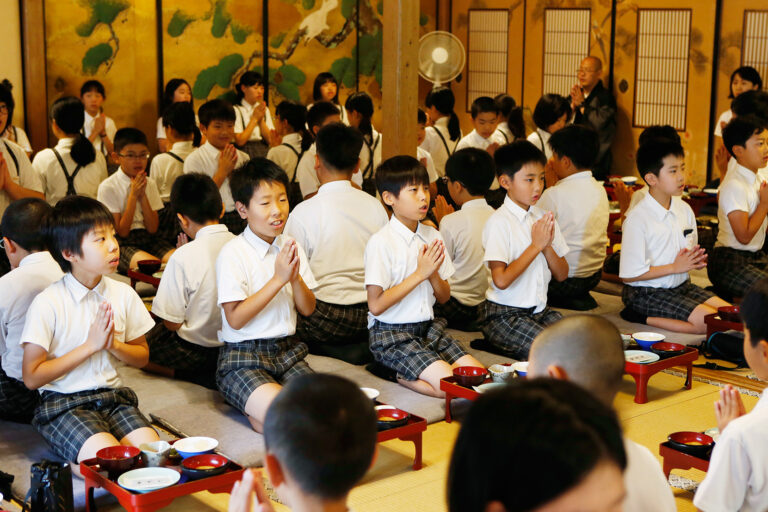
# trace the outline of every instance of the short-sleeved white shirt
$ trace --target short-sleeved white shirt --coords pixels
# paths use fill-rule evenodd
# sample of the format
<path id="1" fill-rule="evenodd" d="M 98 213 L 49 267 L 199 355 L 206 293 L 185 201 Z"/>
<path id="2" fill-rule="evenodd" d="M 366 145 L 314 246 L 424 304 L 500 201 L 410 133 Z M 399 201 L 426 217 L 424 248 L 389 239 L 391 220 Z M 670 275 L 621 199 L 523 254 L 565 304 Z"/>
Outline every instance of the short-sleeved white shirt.
<path id="1" fill-rule="evenodd" d="M 736 238 L 727 215 L 734 211 L 742 211 L 750 215 L 754 213 L 759 203 L 759 188 L 765 179 L 760 172 L 755 173 L 737 163 L 726 175 L 719 189 L 718 196 L 718 216 L 719 226 L 716 247 L 728 247 L 740 250 L 754 252 L 762 249 L 765 241 L 766 231 L 768 224 L 768 216 L 763 222 L 750 242 L 742 245 Z"/>
<path id="2" fill-rule="evenodd" d="M 426 162 L 425 167 L 427 171 L 429 178 L 429 182 L 433 183 L 437 181 L 439 176 L 438 175 L 435 167 L 434 162 L 429 152 L 424 149 L 419 145 L 417 148 L 417 159 L 421 162 Z"/>
<path id="3" fill-rule="evenodd" d="M 733 117 L 733 113 L 730 109 L 723 112 L 720 116 L 716 124 L 714 131 L 714 136 L 722 137 L 722 128 L 721 126 L 724 122 L 726 126 Z"/>
<path id="4" fill-rule="evenodd" d="M 236 113 L 235 130 L 236 133 L 242 133 L 250 121 L 251 120 L 253 108 L 259 104 L 252 105 L 243 98 L 240 104 L 233 107 Z M 250 135 L 249 141 L 259 141 L 264 139 L 259 125 L 256 125 Z M 275 129 L 269 107 L 267 107 L 265 111 L 264 120 L 269 130 L 273 130 Z"/>
<path id="5" fill-rule="evenodd" d="M 21 127 L 11 125 L 4 133 L 3 136 L 4 139 L 10 140 L 20 146 L 25 152 L 29 153 L 33 152 L 31 144 L 25 131 Z M 13 132 L 15 137 L 15 141 L 10 139 L 10 135 L 9 132 Z"/>
<path id="6" fill-rule="evenodd" d="M 677 196 L 672 196 L 669 209 L 664 208 L 650 193 L 629 212 L 622 226 L 622 249 L 620 255 L 620 270 L 619 274 L 621 278 L 635 278 L 649 271 L 653 267 L 671 264 L 683 248 L 692 249 L 698 242 L 697 227 L 694 214 L 690 206 Z M 661 288 L 674 288 L 689 280 L 689 274 L 684 272 L 647 280 L 625 283 L 630 286 Z"/>
<path id="7" fill-rule="evenodd" d="M 730 422 L 720 435 L 712 454 L 708 471 L 704 480 L 698 488 L 694 497 L 694 505 L 704 512 L 736 511 L 747 512 L 763 512 L 768 510 L 768 397 L 763 393 L 755 408 L 749 413 Z"/>
<path id="8" fill-rule="evenodd" d="M 502 144 L 510 143 L 516 140 L 515 136 L 510 129 L 508 122 L 504 121 L 499 123 L 496 131 L 496 135 L 503 141 Z"/>
<path id="9" fill-rule="evenodd" d="M 207 141 L 189 154 L 184 163 L 183 170 L 184 174 L 195 173 L 203 173 L 213 178 L 218 169 L 220 150 L 213 146 Z M 226 212 L 231 212 L 235 210 L 235 204 L 229 184 L 231 179 L 227 177 L 219 188 L 224 206 Z M 248 162 L 249 156 L 244 152 L 237 150 L 238 159 L 235 168 L 240 168 Z"/>
<path id="10" fill-rule="evenodd" d="M 442 117 L 434 122 L 433 126 L 427 128 L 425 134 L 425 138 L 421 145 L 422 148 L 429 152 L 433 159 L 435 167 L 439 176 L 445 176 L 445 165 L 449 156 L 453 154 L 462 136 L 462 134 L 455 140 L 451 140 L 448 128 L 449 117 Z M 445 142 L 445 145 L 439 136 L 442 135 Z"/>
<path id="11" fill-rule="evenodd" d="M 544 191 L 536 206 L 543 210 L 553 212 L 569 249 L 566 259 L 569 266 L 569 277 L 579 278 L 592 276 L 602 268 L 606 253 L 606 248 L 608 241 L 607 230 L 609 219 L 609 203 L 604 187 L 594 179 L 591 171 L 582 171 L 566 177 Z"/>
<path id="12" fill-rule="evenodd" d="M 84 343 L 102 302 L 110 302 L 114 318 L 114 339 L 120 342 L 129 342 L 144 336 L 155 324 L 140 297 L 129 285 L 104 277 L 91 291 L 68 272 L 63 278 L 50 285 L 34 299 L 28 311 L 21 342 L 38 345 L 47 351 L 49 359 L 62 357 Z M 39 388 L 41 392 L 47 390 L 63 393 L 72 393 L 103 388 L 121 387 L 121 381 L 115 367 L 123 364 L 106 350 L 100 350 L 67 374 Z"/>
<path id="13" fill-rule="evenodd" d="M 484 262 L 500 261 L 507 265 L 519 258 L 532 242 L 531 231 L 533 224 L 547 212 L 534 205 L 525 210 L 506 196 L 503 204 L 488 220 L 483 231 Z M 520 308 L 535 308 L 534 313 L 543 312 L 547 302 L 547 295 L 551 274 L 545 255 L 541 251 L 520 276 L 505 289 L 498 288 L 492 280 L 486 294 L 486 299 L 499 304 Z M 568 254 L 568 246 L 560 231 L 557 221 L 555 221 L 555 233 L 552 247 L 559 258 Z"/>
<path id="14" fill-rule="evenodd" d="M 380 201 L 365 192 L 354 188 L 347 179 L 323 184 L 316 195 L 296 206 L 289 216 L 285 229 L 285 234 L 295 239 L 306 252 L 312 272 L 317 282 L 317 287 L 313 290 L 318 300 L 334 304 L 357 304 L 366 302 L 364 255 L 366 246 L 371 236 L 387 224 L 388 216 Z"/>
<path id="15" fill-rule="evenodd" d="M 32 166 L 39 175 L 43 186 L 46 199 L 49 204 L 54 205 L 67 194 L 68 183 L 61 165 L 52 149 L 46 148 L 35 155 Z M 99 185 L 108 177 L 106 160 L 102 154 L 97 152 L 94 161 L 86 166 L 80 168 L 74 179 L 74 186 L 78 195 L 83 195 L 96 199 Z M 59 140 L 55 147 L 65 165 L 67 174 L 71 176 L 78 165 L 71 157 L 71 149 L 74 143 L 75 138 L 64 138 Z"/>
<path id="16" fill-rule="evenodd" d="M 299 183 L 302 196 L 306 198 L 307 196 L 316 192 L 320 186 L 320 182 L 315 167 L 316 145 L 313 143 L 302 156 L 297 169 L 297 180 Z M 361 187 L 363 183 L 362 160 L 360 170 L 352 175 L 352 182 Z M 365 144 L 360 152 L 367 151 Z"/>
<path id="17" fill-rule="evenodd" d="M 658 461 L 647 448 L 624 437 L 624 444 L 627 462 L 627 467 L 624 473 L 624 480 L 627 493 L 623 506 L 623 512 L 676 512 L 677 509 L 673 493 Z"/>
<path id="18" fill-rule="evenodd" d="M 180 141 L 174 143 L 168 152 L 156 155 L 152 160 L 150 168 L 150 175 L 156 182 L 162 201 L 166 204 L 170 199 L 170 195 L 173 184 L 177 178 L 183 174 L 184 161 L 195 149 L 192 141 Z M 181 162 L 168 153 L 172 153 L 180 158 Z"/>
<path id="19" fill-rule="evenodd" d="M 488 138 L 483 137 L 474 129 L 470 133 L 462 138 L 456 147 L 456 151 L 466 148 L 475 148 L 485 150 L 489 146 L 494 143 L 501 145 L 504 145 L 506 142 L 503 136 L 496 131 Z"/>
<path id="20" fill-rule="evenodd" d="M 444 240 L 447 254 L 451 257 L 456 271 L 449 280 L 451 295 L 461 303 L 468 306 L 475 306 L 483 301 L 490 282 L 490 271 L 484 261 L 484 253 L 482 237 L 484 226 L 495 210 L 483 199 L 473 199 L 463 204 L 459 210 L 443 217 L 440 223 L 440 232 Z"/>
<path id="21" fill-rule="evenodd" d="M 244 231 L 224 246 L 218 256 L 216 266 L 219 305 L 230 302 L 241 301 L 261 290 L 275 274 L 275 261 L 279 252 L 288 239 L 286 235 L 277 236 L 271 245 L 253 233 L 249 226 Z M 272 338 L 289 336 L 295 333 L 297 315 L 290 283 L 286 283 L 270 302 L 242 328 L 234 329 L 228 323 L 222 307 L 222 330 L 219 336 L 220 341 L 231 343 L 256 339 Z M 303 248 L 297 244 L 300 261 L 299 273 L 310 290 L 317 286 Z"/>
<path id="22" fill-rule="evenodd" d="M 18 267 L 0 278 L 0 343 L 0 357 L 2 368 L 8 376 L 18 380 L 22 380 L 22 370 L 23 350 L 20 341 L 28 309 L 34 298 L 49 285 L 63 277 L 63 272 L 49 252 L 43 251 L 30 254 L 21 260 Z"/>
<path id="23" fill-rule="evenodd" d="M 125 210 L 131 184 L 131 179 L 120 167 L 114 174 L 102 182 L 98 189 L 98 200 L 104 204 L 112 214 L 120 214 Z M 148 176 L 145 193 L 151 208 L 155 211 L 162 209 L 163 205 L 157 186 L 152 178 Z M 137 201 L 134 215 L 130 230 L 139 229 L 145 229 L 144 216 L 140 203 Z"/>
<path id="24" fill-rule="evenodd" d="M 372 135 L 369 146 L 368 142 L 370 141 L 364 139 L 364 142 L 360 154 L 360 171 L 361 177 L 369 176 L 372 178 L 375 174 L 376 169 L 382 160 L 382 153 L 383 141 L 381 133 L 377 132 L 372 126 Z M 373 156 L 373 163 L 369 174 L 365 173 L 371 160 Z"/>
<path id="25" fill-rule="evenodd" d="M 393 215 L 388 223 L 370 238 L 365 250 L 365 285 L 376 285 L 386 290 L 402 282 L 417 269 L 417 259 L 420 248 L 442 238 L 439 232 L 433 228 L 419 223 L 415 232 L 411 231 Z M 427 321 L 434 318 L 433 306 L 436 300 L 431 283 L 428 279 L 423 281 L 399 302 L 377 316 L 369 313 L 369 328 L 373 325 L 374 320 L 390 324 L 400 324 Z M 445 280 L 449 279 L 455 272 L 450 256 L 446 253 L 442 264 L 438 271 L 439 276 Z"/>
<path id="26" fill-rule="evenodd" d="M 547 159 L 551 158 L 552 154 L 552 150 L 548 143 L 551 136 L 550 133 L 540 128 L 538 128 L 527 137 L 527 139 L 530 142 L 544 153 Z"/>
<path id="27" fill-rule="evenodd" d="M 299 159 L 299 155 L 301 155 L 301 147 L 302 141 L 301 136 L 297 133 L 293 133 L 283 136 L 281 144 L 270 148 L 267 154 L 267 158 L 275 163 L 285 171 L 288 176 L 289 181 L 293 180 L 294 174 L 296 172 Z M 286 147 L 286 144 L 292 147 Z"/>
<path id="28" fill-rule="evenodd" d="M 116 125 L 113 119 L 106 115 L 105 126 L 105 132 L 110 141 L 114 141 L 114 138 L 117 131 Z M 86 110 L 84 125 L 83 124 L 84 135 L 89 139 L 92 132 L 95 121 L 95 117 L 90 115 Z M 103 142 L 102 137 L 98 136 L 93 140 L 93 144 L 96 151 L 101 153 L 107 157 L 107 149 Z"/>
<path id="29" fill-rule="evenodd" d="M 43 192 L 43 186 L 39 174 L 35 172 L 27 155 L 21 147 L 10 141 L 0 140 L 0 151 L 6 163 L 11 179 L 20 186 L 41 193 Z M 4 190 L 0 190 L 0 217 L 8 206 L 13 201 L 8 193 Z M 9 151 L 14 155 L 17 165 L 16 165 Z"/>
<path id="30" fill-rule="evenodd" d="M 218 333 L 221 327 L 221 313 L 219 308 L 215 266 L 217 258 L 224 245 L 236 237 L 223 225 L 217 224 L 204 227 L 199 230 L 194 240 L 180 247 L 173 253 L 166 266 L 152 306 L 152 312 L 159 317 L 170 322 L 182 324 L 177 333 L 183 339 L 191 343 L 206 347 L 214 347 L 223 345 L 218 338 Z"/>

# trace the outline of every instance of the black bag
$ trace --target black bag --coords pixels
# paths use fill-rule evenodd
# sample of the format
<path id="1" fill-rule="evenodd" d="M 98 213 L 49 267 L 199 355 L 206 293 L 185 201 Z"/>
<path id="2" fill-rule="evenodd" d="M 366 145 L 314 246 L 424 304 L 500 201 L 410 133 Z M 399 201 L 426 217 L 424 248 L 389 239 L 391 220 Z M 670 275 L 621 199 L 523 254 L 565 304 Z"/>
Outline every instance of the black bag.
<path id="1" fill-rule="evenodd" d="M 24 511 L 39 512 L 70 512 L 74 511 L 72 477 L 70 463 L 60 463 L 43 459 L 44 460 L 31 466 L 31 485 L 24 504 Z"/>
<path id="2" fill-rule="evenodd" d="M 702 345 L 701 350 L 702 354 L 707 358 L 723 360 L 737 365 L 737 368 L 728 368 L 717 365 L 717 369 L 731 370 L 733 369 L 747 367 L 747 363 L 743 351 L 744 336 L 743 332 L 731 330 L 724 332 L 717 332 L 711 335 Z M 710 368 L 713 363 L 706 363 L 705 367 Z"/>

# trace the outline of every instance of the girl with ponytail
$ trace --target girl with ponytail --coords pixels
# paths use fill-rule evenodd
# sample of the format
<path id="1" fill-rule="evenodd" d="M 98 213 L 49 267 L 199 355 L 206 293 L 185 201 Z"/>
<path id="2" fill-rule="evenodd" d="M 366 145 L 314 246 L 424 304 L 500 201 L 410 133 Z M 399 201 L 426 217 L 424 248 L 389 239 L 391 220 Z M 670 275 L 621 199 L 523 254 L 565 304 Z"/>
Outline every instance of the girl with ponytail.
<path id="1" fill-rule="evenodd" d="M 503 93 L 496 96 L 494 99 L 499 110 L 499 123 L 497 131 L 501 137 L 506 143 L 510 143 L 518 139 L 525 138 L 525 127 L 522 108 L 516 104 L 515 100 L 509 95 Z"/>
<path id="2" fill-rule="evenodd" d="M 421 147 L 429 151 L 432 157 L 437 171 L 442 177 L 445 173 L 445 164 L 448 158 L 454 153 L 462 135 L 458 118 L 454 110 L 455 98 L 450 88 L 443 86 L 432 89 L 428 94 L 425 101 L 426 111 L 431 120 L 431 125 L 427 130 L 427 135 Z"/>
<path id="3" fill-rule="evenodd" d="M 35 156 L 32 165 L 40 176 L 43 184 L 45 197 L 49 204 L 54 205 L 65 196 L 76 194 L 96 198 L 99 184 L 107 177 L 107 165 L 104 157 L 82 133 L 81 128 L 85 120 L 85 109 L 80 99 L 70 96 L 57 99 L 51 108 L 52 131 L 59 141 L 55 147 L 42 150 Z"/>
<path id="4" fill-rule="evenodd" d="M 372 195 L 376 195 L 375 185 L 373 181 L 374 171 L 382 161 L 382 149 L 381 134 L 373 128 L 371 121 L 374 110 L 372 98 L 365 92 L 355 92 L 346 99 L 345 106 L 350 126 L 356 128 L 362 133 L 364 143 L 360 155 L 360 169 L 363 179 L 363 189 Z"/>
<path id="5" fill-rule="evenodd" d="M 189 103 L 194 110 L 193 98 L 190 85 L 184 78 L 173 78 L 167 82 L 164 91 L 160 113 L 161 114 L 157 121 L 157 129 L 156 134 L 159 152 L 163 153 L 169 150 L 171 145 L 168 142 L 163 121 L 163 115 L 168 108 L 175 103 L 182 102 Z M 193 143 L 193 147 L 198 147 L 201 143 L 201 134 L 199 130 L 199 121 L 195 115 L 195 125 Z"/>

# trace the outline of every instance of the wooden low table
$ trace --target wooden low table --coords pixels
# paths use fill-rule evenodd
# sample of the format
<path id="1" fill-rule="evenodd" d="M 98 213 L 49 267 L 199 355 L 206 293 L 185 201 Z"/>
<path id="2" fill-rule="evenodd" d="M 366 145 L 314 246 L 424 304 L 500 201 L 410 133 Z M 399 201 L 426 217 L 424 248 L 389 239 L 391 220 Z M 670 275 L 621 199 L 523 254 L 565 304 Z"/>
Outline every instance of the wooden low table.
<path id="1" fill-rule="evenodd" d="M 403 426 L 379 430 L 377 436 L 377 444 L 394 439 L 398 439 L 414 443 L 415 451 L 414 457 L 413 470 L 420 470 L 422 467 L 422 434 L 426 431 L 427 423 L 425 419 L 409 412 L 408 422 Z M 384 404 L 377 402 L 377 405 L 390 405 Z"/>
<path id="2" fill-rule="evenodd" d="M 743 324 L 740 322 L 733 322 L 721 319 L 718 313 L 715 313 L 706 315 L 704 320 L 707 327 L 707 341 L 714 332 L 722 332 L 730 330 L 743 331 Z"/>
<path id="3" fill-rule="evenodd" d="M 129 278 L 131 287 L 135 289 L 137 282 L 143 282 L 151 285 L 155 287 L 155 288 L 159 287 L 160 279 L 151 275 L 145 274 L 141 272 L 137 269 L 128 269 L 127 275 Z"/>
<path id="4" fill-rule="evenodd" d="M 684 453 L 672 447 L 669 442 L 664 442 L 659 445 L 659 453 L 663 459 L 663 471 L 668 480 L 672 469 L 678 469 L 687 470 L 693 468 L 706 472 L 709 467 L 710 459 L 704 459 Z"/>
<path id="5" fill-rule="evenodd" d="M 687 374 L 685 384 L 685 389 L 691 389 L 692 379 L 692 368 L 693 362 L 697 360 L 699 355 L 698 350 L 687 346 L 685 353 L 677 356 L 667 358 L 651 363 L 644 364 L 628 362 L 625 362 L 625 373 L 631 375 L 635 381 L 636 385 L 636 390 L 634 399 L 635 403 L 642 404 L 647 403 L 647 384 L 650 377 L 659 372 L 666 369 L 677 366 L 686 366 L 687 370 Z"/>

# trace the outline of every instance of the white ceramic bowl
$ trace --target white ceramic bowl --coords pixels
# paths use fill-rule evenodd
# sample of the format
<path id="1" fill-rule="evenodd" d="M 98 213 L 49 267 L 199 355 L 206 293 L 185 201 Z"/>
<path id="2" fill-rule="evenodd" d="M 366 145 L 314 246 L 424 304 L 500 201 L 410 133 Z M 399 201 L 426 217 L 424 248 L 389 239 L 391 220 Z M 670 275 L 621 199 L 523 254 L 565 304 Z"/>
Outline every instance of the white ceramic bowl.
<path id="1" fill-rule="evenodd" d="M 631 176 L 626 176 L 621 178 L 621 179 L 626 185 L 631 186 L 636 184 L 637 182 L 637 177 Z"/>
<path id="2" fill-rule="evenodd" d="M 512 364 L 512 368 L 517 372 L 518 376 L 523 377 L 527 376 L 528 366 L 529 363 L 527 361 L 523 362 L 517 362 Z"/>
<path id="3" fill-rule="evenodd" d="M 638 332 L 632 334 L 632 337 L 639 346 L 645 350 L 650 350 L 650 346 L 655 343 L 660 342 L 665 340 L 665 335 L 659 333 L 651 332 Z"/>
<path id="4" fill-rule="evenodd" d="M 167 442 L 162 440 L 149 443 L 140 444 L 139 448 L 142 452 L 141 456 L 145 463 L 149 467 L 158 467 L 163 465 L 167 459 L 171 448 L 171 445 Z"/>
<path id="5" fill-rule="evenodd" d="M 185 459 L 192 456 L 209 453 L 213 453 L 214 449 L 218 446 L 218 440 L 208 437 L 188 437 L 177 441 L 173 446 L 181 457 Z"/>
<path id="6" fill-rule="evenodd" d="M 379 390 L 375 389 L 376 388 L 361 387 L 360 389 L 372 400 L 376 400 L 376 399 L 380 394 Z"/>

